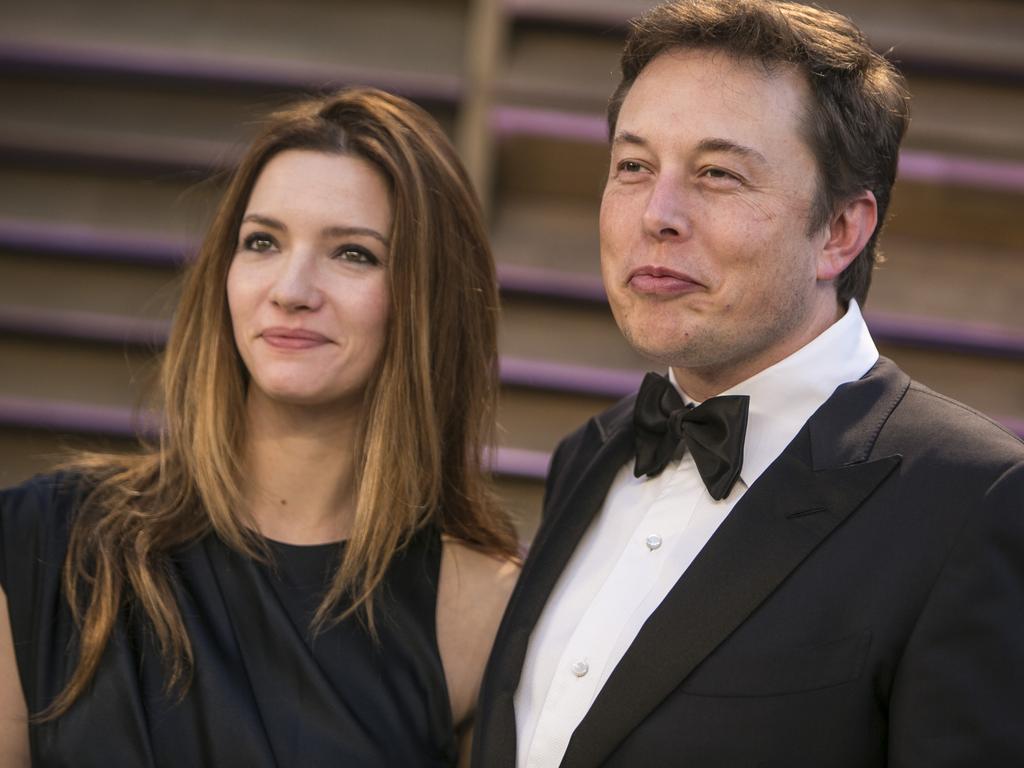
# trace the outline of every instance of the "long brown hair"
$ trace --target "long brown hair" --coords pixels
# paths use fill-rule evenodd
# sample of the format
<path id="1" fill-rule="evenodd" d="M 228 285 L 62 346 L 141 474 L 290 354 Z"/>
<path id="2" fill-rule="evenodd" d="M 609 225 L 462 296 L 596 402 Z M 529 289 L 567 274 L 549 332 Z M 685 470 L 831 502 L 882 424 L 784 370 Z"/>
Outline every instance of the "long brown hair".
<path id="1" fill-rule="evenodd" d="M 226 298 L 226 280 L 250 192 L 268 159 L 285 150 L 298 149 L 357 156 L 373 164 L 388 182 L 393 210 L 389 272 L 391 306 L 388 335 L 375 381 L 368 387 L 355 469 L 358 489 L 354 524 L 344 558 L 314 618 L 314 630 L 360 609 L 373 629 L 373 597 L 392 559 L 413 532 L 428 523 L 493 555 L 514 556 L 517 541 L 511 524 L 493 500 L 482 464 L 484 449 L 492 444 L 497 387 L 496 331 L 498 304 L 495 270 L 478 201 L 450 142 L 428 114 L 407 100 L 366 87 L 309 100 L 271 116 L 234 171 L 186 282 L 162 364 L 164 419 L 158 446 L 137 455 L 92 454 L 74 462 L 91 489 L 73 523 L 64 574 L 65 593 L 80 631 L 78 662 L 68 684 L 41 716 L 58 717 L 81 695 L 96 671 L 120 610 L 129 602 L 145 611 L 165 662 L 167 690 L 187 690 L 193 655 L 173 590 L 168 561 L 173 551 L 212 532 L 237 551 L 265 558 L 266 548 L 240 511 L 247 375 L 234 344 Z"/>

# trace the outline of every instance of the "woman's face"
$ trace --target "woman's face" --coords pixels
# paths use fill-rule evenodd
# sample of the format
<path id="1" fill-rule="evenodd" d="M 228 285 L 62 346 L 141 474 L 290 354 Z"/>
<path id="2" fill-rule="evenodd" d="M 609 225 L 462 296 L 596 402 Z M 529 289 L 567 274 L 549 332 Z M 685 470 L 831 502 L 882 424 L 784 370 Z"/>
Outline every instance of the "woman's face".
<path id="1" fill-rule="evenodd" d="M 236 251 L 227 277 L 227 295 L 236 344 L 251 378 L 250 397 L 265 397 L 275 402 L 314 406 L 358 406 L 385 344 L 389 311 L 387 270 L 392 213 L 386 181 L 376 168 L 361 158 L 301 150 L 287 150 L 271 158 L 257 178 L 242 220 Z"/>

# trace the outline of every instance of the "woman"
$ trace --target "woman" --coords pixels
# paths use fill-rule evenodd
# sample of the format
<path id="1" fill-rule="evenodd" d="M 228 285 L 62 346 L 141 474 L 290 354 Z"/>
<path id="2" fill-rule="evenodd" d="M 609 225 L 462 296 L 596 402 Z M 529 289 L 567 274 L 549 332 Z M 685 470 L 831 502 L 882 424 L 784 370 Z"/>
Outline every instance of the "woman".
<path id="1" fill-rule="evenodd" d="M 0 764 L 100 766 L 451 766 L 469 734 L 479 681 L 515 572 L 513 530 L 489 497 L 481 462 L 496 399 L 496 292 L 494 270 L 476 199 L 450 144 L 429 115 L 405 100 L 372 89 L 344 91 L 273 116 L 237 167 L 186 285 L 163 363 L 165 422 L 158 447 L 141 455 L 84 457 L 73 472 L 37 478 L 0 497 Z"/>

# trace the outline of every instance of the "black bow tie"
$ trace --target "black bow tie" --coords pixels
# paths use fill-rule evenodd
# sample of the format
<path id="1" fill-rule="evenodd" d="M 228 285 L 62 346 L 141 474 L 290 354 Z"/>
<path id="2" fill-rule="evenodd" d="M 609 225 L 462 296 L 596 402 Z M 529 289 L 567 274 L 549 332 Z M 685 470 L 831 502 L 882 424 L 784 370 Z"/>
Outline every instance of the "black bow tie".
<path id="1" fill-rule="evenodd" d="M 697 407 L 687 406 L 667 377 L 648 372 L 643 381 L 636 400 L 634 415 L 636 458 L 634 474 L 638 478 L 644 475 L 654 477 L 661 473 L 672 459 L 680 457 L 684 449 L 689 450 L 708 490 L 714 499 L 719 500 L 728 496 L 741 471 L 749 401 L 749 396 L 722 396 L 711 398 Z"/>

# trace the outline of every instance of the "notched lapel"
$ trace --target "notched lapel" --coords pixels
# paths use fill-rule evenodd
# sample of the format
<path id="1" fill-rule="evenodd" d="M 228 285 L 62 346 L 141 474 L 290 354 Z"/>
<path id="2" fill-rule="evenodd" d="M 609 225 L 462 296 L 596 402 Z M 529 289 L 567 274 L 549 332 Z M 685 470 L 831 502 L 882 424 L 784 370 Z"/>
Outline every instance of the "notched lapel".
<path id="1" fill-rule="evenodd" d="M 600 764 L 675 688 L 777 588 L 788 575 L 879 486 L 901 461 L 899 456 L 815 470 L 812 466 L 810 432 L 805 428 L 762 477 L 750 488 L 644 626 L 603 687 L 586 717 L 575 731 L 562 764 L 563 768 L 583 768 Z"/>
<path id="2" fill-rule="evenodd" d="M 615 475 L 633 453 L 633 433 L 630 428 L 632 408 L 621 404 L 611 413 L 616 418 L 603 422 L 592 419 L 580 444 L 578 454 L 567 458 L 560 471 L 567 478 L 546 502 L 545 515 L 509 604 L 493 647 L 481 694 L 481 710 L 478 715 L 473 764 L 482 768 L 513 768 L 515 764 L 516 736 L 514 701 L 530 636 L 551 592 L 584 533 L 599 510 Z"/>
<path id="3" fill-rule="evenodd" d="M 562 471 L 578 473 L 578 480 L 567 484 L 567 490 L 551 500 L 541 529 L 534 542 L 520 578 L 521 587 L 510 603 L 510 623 L 504 630 L 522 635 L 524 641 L 521 651 L 525 652 L 525 641 L 535 625 L 552 590 L 590 523 L 601 508 L 612 481 L 621 467 L 629 458 L 633 449 L 632 431 L 625 429 L 614 432 L 584 467 L 576 468 L 571 463 Z M 520 656 L 508 667 L 515 670 L 515 679 L 506 681 L 513 689 L 517 686 L 519 669 L 522 660 Z"/>

